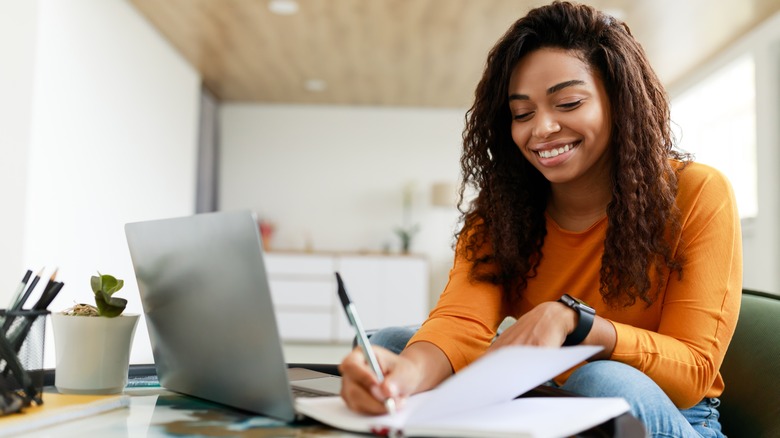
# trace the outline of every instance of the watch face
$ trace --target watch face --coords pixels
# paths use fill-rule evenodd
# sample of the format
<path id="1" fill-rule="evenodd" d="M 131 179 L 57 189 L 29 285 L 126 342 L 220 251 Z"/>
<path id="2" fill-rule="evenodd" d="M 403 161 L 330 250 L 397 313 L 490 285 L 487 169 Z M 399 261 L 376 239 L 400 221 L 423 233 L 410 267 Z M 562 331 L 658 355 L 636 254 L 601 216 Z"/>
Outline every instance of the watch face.
<path id="1" fill-rule="evenodd" d="M 595 310 L 583 301 L 579 299 L 568 294 L 564 294 L 560 299 L 563 303 L 572 308 L 576 309 L 580 309 L 595 314 Z"/>
<path id="2" fill-rule="evenodd" d="M 579 304 L 586 307 L 590 307 L 583 301 L 575 297 L 572 297 L 573 299 L 574 300 Z"/>
<path id="3" fill-rule="evenodd" d="M 583 301 L 576 298 L 574 298 L 577 302 L 580 308 L 584 311 L 595 315 L 595 310 L 590 306 Z"/>

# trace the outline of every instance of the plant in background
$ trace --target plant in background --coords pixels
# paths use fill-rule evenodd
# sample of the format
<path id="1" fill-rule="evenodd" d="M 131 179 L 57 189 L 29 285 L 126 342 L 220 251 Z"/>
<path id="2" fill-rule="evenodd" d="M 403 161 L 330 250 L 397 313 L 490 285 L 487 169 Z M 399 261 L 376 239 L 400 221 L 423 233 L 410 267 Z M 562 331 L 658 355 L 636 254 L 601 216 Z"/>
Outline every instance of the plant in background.
<path id="1" fill-rule="evenodd" d="M 413 227 L 408 229 L 400 228 L 396 228 L 395 232 L 401 240 L 401 251 L 403 254 L 407 254 L 410 252 L 412 236 L 418 231 L 418 227 L 416 225 Z"/>
<path id="2" fill-rule="evenodd" d="M 98 276 L 92 276 L 90 282 L 94 294 L 96 306 L 85 304 L 78 304 L 62 312 L 68 315 L 91 316 L 115 317 L 122 314 L 127 304 L 127 299 L 112 296 L 123 287 L 124 281 L 113 276 L 109 275 L 103 275 L 98 272 Z"/>
<path id="3" fill-rule="evenodd" d="M 406 255 L 410 252 L 412 237 L 418 232 L 419 228 L 418 224 L 411 224 L 411 218 L 413 199 L 413 193 L 415 189 L 415 182 L 409 182 L 403 187 L 402 206 L 402 226 L 395 228 L 395 232 L 401 240 L 401 252 Z"/>

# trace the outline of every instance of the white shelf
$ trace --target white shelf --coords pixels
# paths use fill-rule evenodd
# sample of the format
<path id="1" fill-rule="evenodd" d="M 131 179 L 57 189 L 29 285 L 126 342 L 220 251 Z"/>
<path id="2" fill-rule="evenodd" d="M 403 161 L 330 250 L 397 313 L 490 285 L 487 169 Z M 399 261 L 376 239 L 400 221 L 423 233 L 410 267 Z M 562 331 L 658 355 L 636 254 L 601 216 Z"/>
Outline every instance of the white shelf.
<path id="1" fill-rule="evenodd" d="M 418 257 L 379 255 L 287 253 L 271 253 L 266 254 L 265 261 L 281 338 L 286 341 L 335 342 L 350 342 L 354 335 L 338 299 L 334 272 L 338 271 L 342 277 L 348 292 L 358 310 L 362 322 L 366 329 L 421 323 L 428 316 L 428 303 L 429 267 L 426 259 Z"/>

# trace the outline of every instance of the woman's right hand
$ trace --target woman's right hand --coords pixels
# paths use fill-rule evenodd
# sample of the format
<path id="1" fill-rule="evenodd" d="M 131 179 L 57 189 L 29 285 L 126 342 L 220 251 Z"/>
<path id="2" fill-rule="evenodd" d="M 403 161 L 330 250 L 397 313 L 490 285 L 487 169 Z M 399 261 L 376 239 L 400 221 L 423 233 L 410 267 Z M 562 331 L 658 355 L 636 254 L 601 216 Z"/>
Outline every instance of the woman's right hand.
<path id="1" fill-rule="evenodd" d="M 387 398 L 393 398 L 397 409 L 402 409 L 407 396 L 435 387 L 453 373 L 449 360 L 439 348 L 428 342 L 423 341 L 407 346 L 400 356 L 378 346 L 372 347 L 385 377 L 384 381 L 380 384 L 364 357 L 362 352 L 358 347 L 344 358 L 339 368 L 342 378 L 341 396 L 351 410 L 359 413 L 376 415 L 388 413 L 384 403 Z"/>
<path id="2" fill-rule="evenodd" d="M 397 408 L 401 409 L 405 399 L 413 392 L 422 376 L 415 365 L 408 359 L 393 353 L 381 347 L 373 346 L 373 350 L 382 369 L 385 379 L 381 384 L 366 361 L 360 348 L 356 348 L 342 360 L 339 369 L 342 378 L 341 395 L 349 409 L 359 413 L 375 415 L 386 414 L 385 400 L 389 398 L 393 399 Z"/>

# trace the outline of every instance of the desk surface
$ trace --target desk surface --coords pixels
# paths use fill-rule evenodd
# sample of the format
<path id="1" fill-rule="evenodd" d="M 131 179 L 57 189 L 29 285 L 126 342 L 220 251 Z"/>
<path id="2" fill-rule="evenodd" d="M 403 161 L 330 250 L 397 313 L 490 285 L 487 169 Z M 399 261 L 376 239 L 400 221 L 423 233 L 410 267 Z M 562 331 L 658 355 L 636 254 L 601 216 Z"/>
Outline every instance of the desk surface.
<path id="1" fill-rule="evenodd" d="M 95 437 L 107 438 L 176 437 L 293 437 L 299 438 L 314 437 L 363 437 L 367 436 L 339 431 L 314 422 L 308 422 L 292 425 L 268 418 L 239 411 L 217 404 L 177 394 L 159 387 L 155 388 L 129 388 L 124 393 L 131 396 L 129 408 L 121 408 L 89 417 L 61 423 L 14 436 L 22 438 L 72 438 Z M 580 436 L 585 437 L 635 437 L 644 435 L 644 428 L 634 417 L 625 414 L 593 431 Z"/>
<path id="2" fill-rule="evenodd" d="M 153 437 L 295 437 L 299 438 L 314 437 L 363 437 L 367 436 L 339 431 L 312 421 L 293 425 L 202 400 L 181 395 L 153 385 L 127 388 L 124 393 L 130 396 L 130 408 L 121 408 L 89 417 L 70 421 L 39 429 L 17 436 L 25 438 L 115 437 L 130 438 Z M 583 437 L 641 437 L 646 434 L 642 423 L 628 413 L 578 436 Z M 142 383 L 154 368 L 150 366 L 131 368 L 131 379 Z M 563 396 L 562 391 L 545 387 L 539 387 L 525 396 Z M 331 373 L 333 366 L 308 364 L 304 367 Z M 51 375 L 47 385 L 54 383 Z M 56 391 L 51 387 L 47 387 L 46 391 Z M 0 437 L 4 435 L 0 427 Z"/>
<path id="3" fill-rule="evenodd" d="M 170 392 L 162 388 L 135 388 L 126 390 L 125 394 L 131 395 L 129 408 L 121 408 L 89 417 L 66 422 L 15 436 L 27 438 L 64 438 L 103 437 L 107 438 L 162 437 L 227 437 L 356 437 L 361 435 L 350 434 L 339 431 L 311 422 L 293 426 L 282 422 L 234 410 L 224 406 Z"/>

